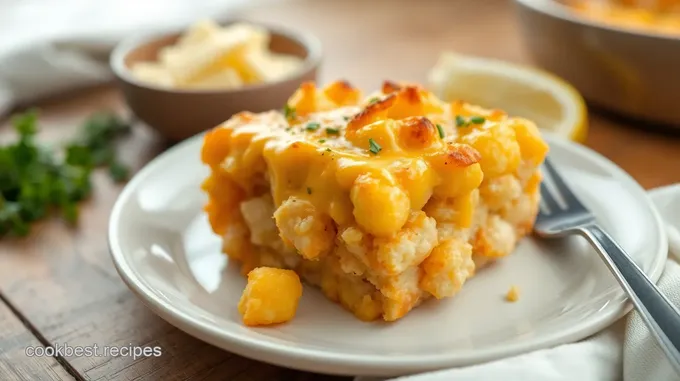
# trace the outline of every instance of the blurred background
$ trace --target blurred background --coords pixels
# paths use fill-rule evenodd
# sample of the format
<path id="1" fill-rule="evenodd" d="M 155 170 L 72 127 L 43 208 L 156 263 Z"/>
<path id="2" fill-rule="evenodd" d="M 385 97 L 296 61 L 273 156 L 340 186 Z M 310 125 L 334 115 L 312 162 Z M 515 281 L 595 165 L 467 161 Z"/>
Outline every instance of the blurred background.
<path id="1" fill-rule="evenodd" d="M 323 80 L 341 75 L 364 87 L 376 86 L 383 77 L 420 80 L 441 51 L 449 50 L 519 62 L 528 62 L 531 53 L 552 70 L 562 70 L 561 75 L 574 76 L 584 70 L 555 68 L 556 60 L 567 60 L 574 68 L 587 65 L 607 68 L 608 76 L 628 77 L 616 79 L 632 89 L 636 82 L 645 82 L 636 71 L 643 69 L 635 54 L 642 53 L 660 66 L 657 70 L 676 66 L 680 20 L 677 15 L 678 2 L 674 0 L 520 0 L 483 0 L 369 1 L 223 0 L 123 1 L 24 1 L 2 0 L 0 4 L 0 52 L 1 104 L 6 110 L 9 96 L 16 101 L 27 101 L 79 85 L 98 82 L 103 78 L 110 79 L 107 54 L 124 38 L 159 30 L 177 30 L 203 18 L 224 19 L 240 17 L 316 34 L 324 43 L 324 63 L 321 74 Z M 598 50 L 599 57 L 588 57 L 587 49 Z M 377 60 L 398 56 L 387 65 Z M 372 68 L 380 65 L 380 79 Z M 651 45 L 643 51 L 635 50 L 641 45 Z"/>
<path id="2" fill-rule="evenodd" d="M 545 69 L 575 86 L 589 102 L 591 114 L 590 142 L 605 155 L 632 140 L 642 153 L 653 148 L 645 146 L 647 141 L 657 141 L 657 136 L 627 129 L 660 130 L 673 135 L 680 123 L 680 110 L 675 101 L 680 78 L 677 74 L 680 52 L 678 0 L 577 0 L 567 1 L 539 0 L 374 0 L 369 2 L 358 0 L 254 0 L 96 1 L 22 1 L 0 0 L 0 114 L 6 116 L 23 107 L 40 105 L 49 121 L 51 110 L 69 105 L 83 115 L 104 104 L 129 114 L 126 102 L 116 90 L 108 59 L 114 47 L 124 41 L 148 34 L 184 30 L 199 20 L 244 20 L 278 27 L 318 39 L 322 48 L 322 61 L 318 68 L 318 80 L 322 83 L 341 77 L 364 89 L 374 89 L 385 79 L 427 82 L 429 73 L 443 52 L 453 51 L 460 54 L 496 59 Z M 660 185 L 671 180 L 629 164 L 623 163 L 646 186 Z M 661 142 L 654 150 L 667 153 L 678 151 L 677 144 Z M 610 147 L 607 141 L 610 134 L 618 137 L 616 147 Z M 83 92 L 79 89 L 105 86 L 106 90 Z M 40 102 L 45 99 L 53 106 L 45 109 Z"/>

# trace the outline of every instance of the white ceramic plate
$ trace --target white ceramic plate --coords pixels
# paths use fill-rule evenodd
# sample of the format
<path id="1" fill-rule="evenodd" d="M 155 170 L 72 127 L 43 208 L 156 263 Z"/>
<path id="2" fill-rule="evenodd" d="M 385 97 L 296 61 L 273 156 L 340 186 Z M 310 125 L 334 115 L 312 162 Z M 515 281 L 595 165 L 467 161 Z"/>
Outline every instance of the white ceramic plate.
<path id="1" fill-rule="evenodd" d="M 172 324 L 198 338 L 229 351 L 251 358 L 288 367 L 327 373 L 388 376 L 482 362 L 585 338 L 612 323 L 630 309 L 618 285 L 593 250 L 580 238 L 547 242 L 526 237 L 511 256 L 482 271 L 453 299 L 429 301 L 395 323 L 364 323 L 325 298 L 314 288 L 306 286 L 296 318 L 287 324 L 266 328 L 247 328 L 241 322 L 236 306 L 246 282 L 234 264 L 221 254 L 219 237 L 213 235 L 201 210 L 204 200 L 199 185 L 208 172 L 198 160 L 203 137 L 198 136 L 174 147 L 150 163 L 128 184 L 115 205 L 110 219 L 109 242 L 114 262 L 123 280 L 153 311 Z M 613 163 L 582 146 L 548 136 L 552 158 L 583 201 L 653 280 L 659 279 L 667 254 L 667 240 L 658 215 L 642 188 Z M 518 285 L 522 295 L 517 303 L 508 303 L 502 298 L 511 285 Z"/>

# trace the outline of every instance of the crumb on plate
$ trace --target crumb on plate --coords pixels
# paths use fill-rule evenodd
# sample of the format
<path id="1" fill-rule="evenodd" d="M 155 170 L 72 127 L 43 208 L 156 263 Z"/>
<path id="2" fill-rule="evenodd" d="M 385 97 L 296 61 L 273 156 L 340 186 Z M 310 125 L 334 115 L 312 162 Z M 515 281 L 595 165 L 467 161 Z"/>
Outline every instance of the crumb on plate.
<path id="1" fill-rule="evenodd" d="M 292 270 L 264 267 L 258 267 L 248 273 L 248 282 L 238 305 L 239 312 L 242 316 L 244 324 L 248 326 L 268 325 L 286 322 L 292 319 L 295 315 L 299 300 L 302 294 L 302 286 L 298 275 Z"/>
<path id="2" fill-rule="evenodd" d="M 519 289 L 517 286 L 513 285 L 514 286 L 511 286 L 506 295 L 506 300 L 510 302 L 515 302 L 519 300 Z"/>

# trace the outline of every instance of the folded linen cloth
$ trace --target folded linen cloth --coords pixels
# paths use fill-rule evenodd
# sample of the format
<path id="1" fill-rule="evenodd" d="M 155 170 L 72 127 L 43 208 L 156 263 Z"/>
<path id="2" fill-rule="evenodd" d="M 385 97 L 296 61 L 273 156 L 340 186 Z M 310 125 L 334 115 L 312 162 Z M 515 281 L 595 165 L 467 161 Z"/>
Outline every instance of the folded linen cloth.
<path id="1" fill-rule="evenodd" d="M 237 8 L 246 4 L 263 3 L 263 0 L 174 0 L 170 1 L 162 0 L 52 0 L 30 1 L 0 0 L 0 83 L 0 117 L 18 103 L 23 103 L 71 89 L 102 83 L 113 79 L 108 64 L 108 55 L 118 42 L 131 35 L 186 27 L 197 20 L 207 18 L 220 19 L 229 15 Z"/>
<path id="2" fill-rule="evenodd" d="M 392 379 L 389 381 L 575 381 L 669 381 L 680 380 L 680 376 L 675 373 L 637 312 L 634 310 L 625 317 L 604 331 L 580 342 L 562 345 L 554 348 L 542 350 L 478 365 L 426 373 Z M 649 192 L 650 197 L 666 222 L 669 239 L 669 257 L 663 274 L 658 283 L 659 288 L 675 305 L 680 307 L 680 214 L 680 183 L 670 186 L 654 189 Z M 375 378 L 356 377 L 354 381 L 379 381 Z"/>

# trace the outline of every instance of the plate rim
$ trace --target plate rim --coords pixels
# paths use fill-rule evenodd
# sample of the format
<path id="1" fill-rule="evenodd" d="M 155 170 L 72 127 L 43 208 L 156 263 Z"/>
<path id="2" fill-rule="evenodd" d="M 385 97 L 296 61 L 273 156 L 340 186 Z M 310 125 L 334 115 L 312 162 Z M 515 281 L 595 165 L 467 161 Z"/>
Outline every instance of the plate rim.
<path id="1" fill-rule="evenodd" d="M 596 313 L 579 323 L 555 333 L 523 341 L 503 344 L 493 348 L 440 353 L 391 356 L 379 354 L 350 354 L 287 346 L 283 344 L 260 340 L 225 330 L 214 324 L 198 321 L 189 313 L 162 299 L 142 281 L 124 255 L 118 239 L 118 222 L 125 203 L 141 182 L 169 157 L 191 145 L 196 144 L 205 132 L 187 139 L 170 148 L 147 163 L 126 185 L 114 204 L 109 218 L 107 240 L 111 257 L 117 272 L 126 285 L 144 304 L 165 321 L 188 334 L 222 349 L 245 357 L 276 365 L 308 371 L 330 374 L 376 376 L 391 376 L 475 364 L 513 356 L 580 340 L 599 332 L 621 318 L 634 307 L 627 301 L 612 309 Z M 631 176 L 616 164 L 596 151 L 548 132 L 541 131 L 549 145 L 558 145 L 567 150 L 573 150 L 586 159 L 604 165 L 609 172 L 625 178 L 645 196 L 640 201 L 651 214 L 655 223 L 656 236 L 654 241 L 658 242 L 658 250 L 647 274 L 654 283 L 658 282 L 664 268 L 668 253 L 668 242 L 662 219 L 645 189 Z"/>

